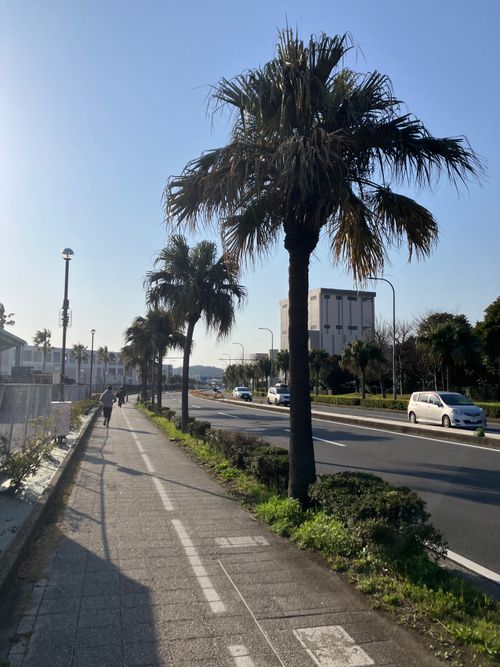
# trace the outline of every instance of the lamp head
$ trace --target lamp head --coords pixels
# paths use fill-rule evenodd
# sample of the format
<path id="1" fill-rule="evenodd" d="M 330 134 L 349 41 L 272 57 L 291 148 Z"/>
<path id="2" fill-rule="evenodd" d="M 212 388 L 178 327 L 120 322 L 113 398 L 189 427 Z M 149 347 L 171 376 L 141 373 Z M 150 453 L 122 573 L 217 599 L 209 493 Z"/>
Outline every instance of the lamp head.
<path id="1" fill-rule="evenodd" d="M 70 260 L 73 258 L 74 254 L 73 250 L 70 248 L 64 248 L 61 252 L 62 257 L 66 260 Z"/>
<path id="2" fill-rule="evenodd" d="M 96 332 L 96 330 L 95 329 L 91 329 L 91 333 L 93 336 Z"/>

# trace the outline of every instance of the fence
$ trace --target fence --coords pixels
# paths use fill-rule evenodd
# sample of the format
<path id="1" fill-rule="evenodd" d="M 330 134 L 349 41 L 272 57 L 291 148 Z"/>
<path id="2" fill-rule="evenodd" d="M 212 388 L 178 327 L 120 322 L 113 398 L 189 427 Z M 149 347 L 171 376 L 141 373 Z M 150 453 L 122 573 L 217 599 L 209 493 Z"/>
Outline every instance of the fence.
<path id="1" fill-rule="evenodd" d="M 0 436 L 4 436 L 7 442 L 6 449 L 16 449 L 22 445 L 26 439 L 34 433 L 37 419 L 50 416 L 50 402 L 59 400 L 59 386 L 46 384 L 21 384 L 9 383 L 0 385 Z M 65 390 L 65 401 L 76 401 L 85 398 L 89 389 L 81 385 L 66 385 Z"/>

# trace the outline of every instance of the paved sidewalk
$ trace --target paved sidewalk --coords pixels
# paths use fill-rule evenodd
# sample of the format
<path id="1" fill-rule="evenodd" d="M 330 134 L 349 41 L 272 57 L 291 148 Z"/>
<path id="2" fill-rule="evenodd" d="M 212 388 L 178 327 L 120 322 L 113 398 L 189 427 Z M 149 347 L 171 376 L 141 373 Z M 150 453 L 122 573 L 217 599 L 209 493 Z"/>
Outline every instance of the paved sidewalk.
<path id="1" fill-rule="evenodd" d="M 43 573 L 35 583 L 19 580 L 10 615 L 0 623 L 0 636 L 17 635 L 8 655 L 11 666 L 55 667 L 157 665 L 187 666 L 278 667 L 393 665 L 433 666 L 441 664 L 408 633 L 370 608 L 366 599 L 324 566 L 313 554 L 302 552 L 261 525 L 218 485 L 216 481 L 163 435 L 129 403 L 121 409 L 114 407 L 109 430 L 99 421 L 94 428 L 59 526 L 60 536 L 49 550 Z"/>

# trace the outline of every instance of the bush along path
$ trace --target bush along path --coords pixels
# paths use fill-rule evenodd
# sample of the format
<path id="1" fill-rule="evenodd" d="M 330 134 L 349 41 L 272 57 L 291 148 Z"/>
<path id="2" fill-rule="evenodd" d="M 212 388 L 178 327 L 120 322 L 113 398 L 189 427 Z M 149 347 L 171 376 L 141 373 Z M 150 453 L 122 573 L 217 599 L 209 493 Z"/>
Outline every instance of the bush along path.
<path id="1" fill-rule="evenodd" d="M 393 614 L 398 621 L 424 635 L 436 654 L 457 667 L 473 665 L 486 666 L 500 664 L 500 604 L 457 574 L 439 565 L 447 549 L 443 537 L 433 528 L 423 500 L 410 489 L 392 486 L 380 478 L 370 474 L 345 472 L 320 476 L 310 488 L 311 506 L 304 510 L 297 501 L 286 497 L 288 474 L 288 454 L 286 450 L 270 446 L 260 438 L 240 433 L 212 429 L 208 422 L 190 421 L 186 433 L 182 433 L 174 412 L 164 407 L 159 415 L 153 405 L 138 406 L 170 439 L 176 441 L 201 463 L 210 469 L 263 521 L 277 534 L 289 538 L 301 548 L 320 553 L 332 570 L 347 578 L 361 591 L 370 596 L 375 606 Z"/>

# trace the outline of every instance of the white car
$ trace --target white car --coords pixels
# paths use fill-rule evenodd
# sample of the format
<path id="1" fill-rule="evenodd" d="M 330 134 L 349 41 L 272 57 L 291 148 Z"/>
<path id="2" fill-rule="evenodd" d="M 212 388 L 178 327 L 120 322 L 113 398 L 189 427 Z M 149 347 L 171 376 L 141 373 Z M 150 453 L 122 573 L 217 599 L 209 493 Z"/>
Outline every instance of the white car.
<path id="1" fill-rule="evenodd" d="M 234 388 L 232 394 L 233 398 L 238 398 L 247 401 L 252 401 L 252 392 L 248 388 L 243 386 L 239 386 Z"/>
<path id="2" fill-rule="evenodd" d="M 468 398 L 459 393 L 451 392 L 439 392 L 427 391 L 425 392 L 415 392 L 411 395 L 408 406 L 408 418 L 411 423 L 423 422 L 433 424 L 439 424 L 446 428 L 451 426 L 462 427 L 486 427 L 487 423 L 485 412 Z"/>
<path id="3" fill-rule="evenodd" d="M 288 386 L 284 384 L 278 384 L 274 387 L 270 387 L 268 391 L 267 398 L 267 404 L 271 404 L 289 406 L 290 402 L 290 390 Z"/>

